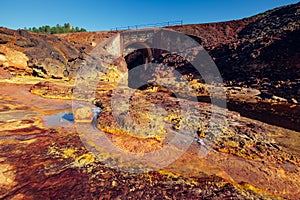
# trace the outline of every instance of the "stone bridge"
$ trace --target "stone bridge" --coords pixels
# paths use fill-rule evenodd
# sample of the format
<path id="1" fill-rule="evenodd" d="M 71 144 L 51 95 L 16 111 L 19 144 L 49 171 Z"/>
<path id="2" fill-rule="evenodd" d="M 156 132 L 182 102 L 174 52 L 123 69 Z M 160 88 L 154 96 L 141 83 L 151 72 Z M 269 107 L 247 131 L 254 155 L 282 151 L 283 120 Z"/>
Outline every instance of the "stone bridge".
<path id="1" fill-rule="evenodd" d="M 149 61 L 153 58 L 157 58 L 161 54 L 163 50 L 170 50 L 176 52 L 185 50 L 192 47 L 198 46 L 199 44 L 186 35 L 170 30 L 158 28 L 152 28 L 150 29 L 143 29 L 133 30 L 127 31 L 117 32 L 115 36 L 108 41 L 105 46 L 105 50 L 112 55 L 119 57 L 126 57 L 127 55 L 135 50 L 142 50 L 143 52 L 145 62 Z"/>
<path id="2" fill-rule="evenodd" d="M 125 60 L 126 64 L 123 62 L 125 64 L 116 63 L 116 65 L 122 73 L 128 72 L 127 76 L 128 84 L 133 87 L 134 81 L 139 82 L 148 82 L 145 80 L 151 80 L 153 72 L 151 70 L 151 66 L 149 69 L 146 65 L 142 68 L 133 70 L 130 70 L 144 64 L 151 63 L 151 61 L 156 59 L 160 57 L 164 52 L 171 52 L 181 56 L 184 58 L 187 58 L 187 54 L 194 53 L 194 49 L 191 51 L 188 50 L 195 47 L 199 48 L 199 43 L 190 37 L 184 34 L 174 31 L 166 29 L 156 28 L 149 29 L 142 29 L 118 32 L 111 38 L 106 43 L 103 47 L 107 53 L 114 58 L 111 60 Z"/>

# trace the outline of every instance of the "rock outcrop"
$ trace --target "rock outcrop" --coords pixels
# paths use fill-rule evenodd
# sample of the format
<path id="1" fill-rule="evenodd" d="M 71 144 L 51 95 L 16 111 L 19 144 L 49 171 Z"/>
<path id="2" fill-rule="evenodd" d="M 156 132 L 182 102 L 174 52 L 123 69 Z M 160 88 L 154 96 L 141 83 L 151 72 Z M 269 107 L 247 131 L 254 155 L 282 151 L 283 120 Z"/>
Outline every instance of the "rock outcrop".
<path id="1" fill-rule="evenodd" d="M 300 41 L 299 37 L 300 31 L 300 3 L 288 6 L 269 11 L 263 14 L 256 20 L 246 26 L 237 33 L 237 38 L 226 44 L 221 45 L 215 48 L 210 52 L 221 72 L 225 80 L 232 82 L 232 85 L 244 85 L 266 91 L 272 94 L 286 98 L 290 103 L 292 98 L 299 100 L 299 92 L 296 88 L 300 88 L 300 82 L 299 78 L 300 70 Z"/>
<path id="2" fill-rule="evenodd" d="M 76 70 L 80 61 L 80 51 L 70 45 L 65 41 L 53 35 L 41 35 L 32 33 L 22 30 L 15 31 L 4 28 L 0 28 L 0 54 L 2 54 L 2 59 L 6 55 L 11 57 L 6 59 L 11 62 L 5 62 L 1 64 L 2 68 L 14 75 L 27 75 L 45 78 L 53 78 L 60 79 L 67 78 L 77 71 Z M 12 53 L 8 52 L 13 52 L 15 61 L 11 60 Z M 5 66 L 9 65 L 9 67 Z"/>
<path id="3" fill-rule="evenodd" d="M 29 75 L 33 73 L 32 69 L 28 67 L 27 62 L 29 60 L 27 56 L 23 53 L 19 51 L 14 50 L 3 45 L 0 45 L 0 65 L 2 65 L 2 69 L 8 71 L 13 75 Z"/>

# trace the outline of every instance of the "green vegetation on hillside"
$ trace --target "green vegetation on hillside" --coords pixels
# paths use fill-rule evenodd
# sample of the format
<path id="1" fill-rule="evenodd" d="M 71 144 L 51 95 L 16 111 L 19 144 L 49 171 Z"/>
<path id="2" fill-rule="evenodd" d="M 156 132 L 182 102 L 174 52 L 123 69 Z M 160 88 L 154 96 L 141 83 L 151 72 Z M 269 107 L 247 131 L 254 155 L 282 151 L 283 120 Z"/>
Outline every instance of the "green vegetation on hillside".
<path id="1" fill-rule="evenodd" d="M 37 28 L 35 27 L 26 28 L 24 29 L 30 32 L 40 33 L 51 34 L 67 33 L 82 32 L 86 32 L 86 29 L 77 27 L 77 25 L 75 28 L 70 25 L 69 23 L 66 23 L 63 25 L 56 24 L 58 25 L 51 27 L 49 25 L 43 26 Z"/>

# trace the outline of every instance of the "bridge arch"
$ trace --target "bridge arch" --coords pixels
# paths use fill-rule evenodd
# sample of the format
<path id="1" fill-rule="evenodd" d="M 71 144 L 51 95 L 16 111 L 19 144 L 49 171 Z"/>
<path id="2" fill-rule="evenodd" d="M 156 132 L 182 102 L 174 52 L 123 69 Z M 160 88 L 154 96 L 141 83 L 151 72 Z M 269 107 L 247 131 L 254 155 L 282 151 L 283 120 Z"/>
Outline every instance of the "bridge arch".
<path id="1" fill-rule="evenodd" d="M 149 70 L 144 64 L 147 64 L 151 62 L 153 56 L 152 49 L 146 43 L 142 42 L 131 42 L 127 44 L 126 44 L 123 49 L 123 56 L 127 65 L 128 73 L 128 86 L 132 88 L 140 88 L 139 83 L 145 83 L 152 77 L 147 77 L 152 74 Z M 144 65 L 144 67 L 140 68 L 136 68 L 137 67 L 142 65 Z"/>
<path id="2" fill-rule="evenodd" d="M 142 51 L 143 55 L 146 60 L 147 57 L 149 62 L 153 56 L 153 54 L 151 48 L 146 43 L 142 42 L 131 42 L 126 44 L 125 43 L 123 50 L 123 57 L 127 57 L 126 56 L 134 51 Z"/>
<path id="3" fill-rule="evenodd" d="M 142 42 L 131 42 L 124 45 L 123 52 L 123 57 L 124 57 L 127 64 L 127 66 L 129 70 L 139 65 L 150 63 L 153 56 L 152 50 L 146 43 Z"/>

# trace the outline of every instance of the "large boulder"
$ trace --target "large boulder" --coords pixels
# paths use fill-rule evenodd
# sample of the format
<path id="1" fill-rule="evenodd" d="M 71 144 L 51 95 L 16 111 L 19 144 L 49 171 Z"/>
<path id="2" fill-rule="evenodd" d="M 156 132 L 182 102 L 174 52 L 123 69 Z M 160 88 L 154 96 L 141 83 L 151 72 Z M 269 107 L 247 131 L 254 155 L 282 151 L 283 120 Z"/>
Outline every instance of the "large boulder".
<path id="1" fill-rule="evenodd" d="M 28 67 L 27 62 L 29 59 L 25 54 L 19 51 L 14 50 L 3 45 L 0 45 L 0 67 L 2 68 L 2 72 L 4 70 L 8 72 L 13 75 L 27 75 L 32 73 L 32 69 Z"/>

